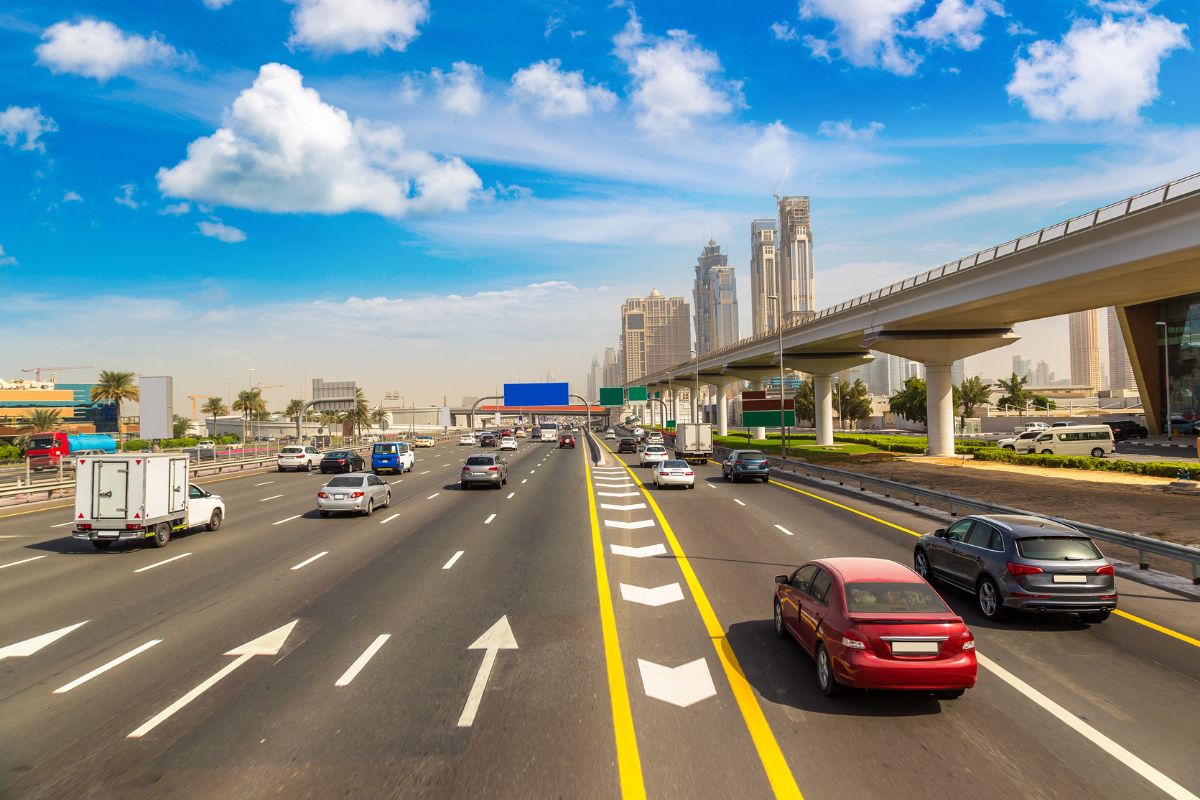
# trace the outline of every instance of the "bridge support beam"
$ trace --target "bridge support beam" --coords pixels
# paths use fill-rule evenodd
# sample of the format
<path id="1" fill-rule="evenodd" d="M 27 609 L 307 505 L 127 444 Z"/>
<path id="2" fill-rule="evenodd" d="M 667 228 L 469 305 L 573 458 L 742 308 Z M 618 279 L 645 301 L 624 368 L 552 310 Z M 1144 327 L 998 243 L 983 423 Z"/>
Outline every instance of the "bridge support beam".
<path id="1" fill-rule="evenodd" d="M 869 363 L 875 359 L 870 353 L 850 352 L 848 353 L 828 353 L 820 354 L 784 355 L 783 364 L 785 368 L 807 373 L 811 375 L 813 380 L 815 413 L 816 443 L 822 446 L 834 445 L 832 417 L 832 376 L 841 371 Z"/>
<path id="2" fill-rule="evenodd" d="M 714 389 L 713 396 L 716 406 L 717 436 L 728 436 L 728 419 L 727 390 L 729 386 L 739 385 L 743 382 L 741 378 L 719 374 L 701 373 L 701 378 L 706 380 Z"/>
<path id="3" fill-rule="evenodd" d="M 957 330 L 912 331 L 881 331 L 870 334 L 862 343 L 863 347 L 922 362 L 926 370 L 928 447 L 927 454 L 931 456 L 954 456 L 954 420 L 955 412 L 951 374 L 951 365 L 957 360 L 1011 344 L 1020 338 L 1009 329 Z"/>

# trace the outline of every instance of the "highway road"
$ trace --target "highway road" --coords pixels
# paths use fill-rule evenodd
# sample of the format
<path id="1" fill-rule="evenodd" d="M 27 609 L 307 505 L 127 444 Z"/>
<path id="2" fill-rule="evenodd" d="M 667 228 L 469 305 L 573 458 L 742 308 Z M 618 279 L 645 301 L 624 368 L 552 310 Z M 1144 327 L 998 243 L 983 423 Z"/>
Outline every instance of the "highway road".
<path id="1" fill-rule="evenodd" d="M 394 504 L 370 517 L 318 518 L 314 506 L 318 475 L 262 473 L 199 481 L 225 498 L 229 517 L 220 531 L 175 537 L 167 548 L 97 550 L 69 538 L 69 510 L 0 511 L 0 798 L 659 797 L 959 798 L 964 797 L 1196 797 L 1200 790 L 1200 609 L 1191 601 L 1121 579 L 1122 614 L 1096 627 L 1053 616 L 992 625 L 974 613 L 968 596 L 946 596 L 975 632 L 981 659 L 979 684 L 956 701 L 924 695 L 856 692 L 830 700 L 818 693 L 812 663 L 796 644 L 775 639 L 770 620 L 773 576 L 817 555 L 871 555 L 909 562 L 914 533 L 935 526 L 920 516 L 798 483 L 727 484 L 712 465 L 699 467 L 695 491 L 645 490 L 642 471 L 603 449 L 598 465 L 578 451 L 523 441 L 504 489 L 460 491 L 456 476 L 468 449 L 449 445 L 418 451 L 415 471 L 391 478 Z"/>

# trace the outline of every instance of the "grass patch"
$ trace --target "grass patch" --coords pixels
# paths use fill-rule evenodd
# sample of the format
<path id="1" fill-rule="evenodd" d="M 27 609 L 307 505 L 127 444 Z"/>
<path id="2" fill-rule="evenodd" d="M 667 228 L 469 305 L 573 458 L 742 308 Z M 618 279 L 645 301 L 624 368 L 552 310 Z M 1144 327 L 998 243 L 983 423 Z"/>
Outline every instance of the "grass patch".
<path id="1" fill-rule="evenodd" d="M 1170 462 L 1130 461 L 1088 457 L 1034 454 L 1018 454 L 1013 451 L 996 448 L 975 453 L 975 459 L 980 460 L 1030 466 L 1114 472 L 1172 478 L 1200 479 L 1200 465 L 1194 463 Z"/>

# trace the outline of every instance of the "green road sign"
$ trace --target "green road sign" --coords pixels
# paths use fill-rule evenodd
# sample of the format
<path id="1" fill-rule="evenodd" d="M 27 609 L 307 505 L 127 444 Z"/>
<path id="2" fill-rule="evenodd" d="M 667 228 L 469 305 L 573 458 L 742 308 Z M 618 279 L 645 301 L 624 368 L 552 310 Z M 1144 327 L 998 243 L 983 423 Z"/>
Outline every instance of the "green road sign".
<path id="1" fill-rule="evenodd" d="M 744 411 L 742 415 L 742 423 L 744 427 L 779 427 L 780 411 Z M 796 424 L 795 412 L 789 410 L 784 413 L 784 426 L 793 428 Z"/>
<path id="2" fill-rule="evenodd" d="M 599 389 L 599 405 L 609 407 L 620 407 L 624 405 L 624 390 L 620 387 L 603 387 Z"/>
<path id="3" fill-rule="evenodd" d="M 671 419 L 666 421 L 666 426 L 668 429 L 677 427 L 677 423 L 676 420 Z"/>
<path id="4" fill-rule="evenodd" d="M 648 392 L 647 387 L 641 386 L 636 386 L 634 387 L 629 387 L 627 391 L 629 402 L 644 402 L 648 401 Z"/>
<path id="5" fill-rule="evenodd" d="M 653 395 L 655 399 L 661 399 L 662 395 L 661 391 L 655 391 Z"/>

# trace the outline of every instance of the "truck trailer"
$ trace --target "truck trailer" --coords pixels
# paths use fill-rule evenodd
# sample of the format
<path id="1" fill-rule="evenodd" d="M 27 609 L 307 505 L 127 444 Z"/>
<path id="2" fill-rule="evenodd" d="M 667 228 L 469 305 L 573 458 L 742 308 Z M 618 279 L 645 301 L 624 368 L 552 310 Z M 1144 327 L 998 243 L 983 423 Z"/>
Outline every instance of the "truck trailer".
<path id="1" fill-rule="evenodd" d="M 711 423 L 680 423 L 677 427 L 674 443 L 675 458 L 684 460 L 690 464 L 702 464 L 707 462 L 713 454 L 713 437 Z"/>

